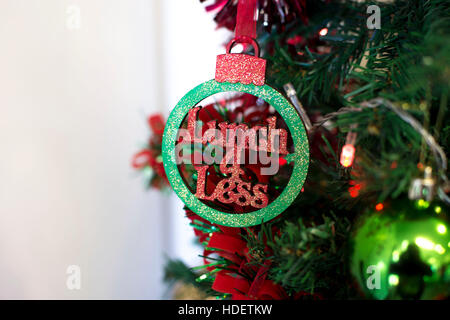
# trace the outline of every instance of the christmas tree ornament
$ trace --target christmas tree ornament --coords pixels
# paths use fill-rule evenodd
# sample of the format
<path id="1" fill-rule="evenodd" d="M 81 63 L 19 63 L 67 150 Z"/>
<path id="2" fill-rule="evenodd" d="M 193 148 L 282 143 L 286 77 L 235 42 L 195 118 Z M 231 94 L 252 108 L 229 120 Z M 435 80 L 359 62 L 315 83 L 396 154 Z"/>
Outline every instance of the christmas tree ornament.
<path id="1" fill-rule="evenodd" d="M 159 114 L 155 114 L 148 117 L 147 122 L 151 131 L 151 135 L 145 148 L 141 150 L 133 156 L 131 163 L 132 167 L 145 173 L 147 186 L 156 188 L 161 190 L 169 186 L 169 184 L 164 170 L 161 152 L 161 147 L 165 123 L 163 116 Z"/>
<path id="2" fill-rule="evenodd" d="M 424 178 L 418 178 L 413 180 L 409 189 L 408 196 L 410 200 L 421 200 L 425 201 L 430 202 L 432 201 L 435 195 L 435 188 L 436 182 L 432 175 L 432 167 L 427 166 L 424 171 Z"/>
<path id="3" fill-rule="evenodd" d="M 256 41 L 256 18 L 257 0 L 240 0 L 238 4 L 236 35 L 228 44 L 226 53 L 217 57 L 215 79 L 203 83 L 186 94 L 178 103 L 170 115 L 165 128 L 163 142 L 163 161 L 168 180 L 177 194 L 193 212 L 215 224 L 236 227 L 253 226 L 272 219 L 280 214 L 293 202 L 300 192 L 307 175 L 309 163 L 309 148 L 307 134 L 301 118 L 296 110 L 282 94 L 265 83 L 266 61 L 259 57 L 259 47 Z M 262 120 L 260 125 L 249 127 L 246 123 L 211 120 L 204 126 L 198 124 L 202 108 L 199 103 L 215 94 L 233 92 L 250 94 L 270 104 L 278 114 Z M 289 180 L 276 197 L 269 194 L 270 182 L 269 178 L 279 176 L 279 166 L 291 167 Z M 255 55 L 230 53 L 236 43 L 248 44 L 254 48 Z M 186 164 L 195 168 L 195 173 L 188 177 L 181 167 Z M 193 187 L 186 180 L 195 181 Z M 250 178 L 256 172 L 257 178 Z M 268 166 L 257 167 L 262 163 Z M 233 207 L 232 211 L 223 209 Z"/>
<path id="4" fill-rule="evenodd" d="M 391 203 L 390 207 L 376 213 L 372 212 L 366 215 L 359 223 L 353 238 L 353 251 L 351 263 L 352 272 L 359 284 L 362 291 L 369 297 L 376 299 L 441 299 L 450 296 L 450 241 L 448 217 L 440 205 L 433 203 L 426 209 L 417 209 L 411 201 L 404 200 Z"/>

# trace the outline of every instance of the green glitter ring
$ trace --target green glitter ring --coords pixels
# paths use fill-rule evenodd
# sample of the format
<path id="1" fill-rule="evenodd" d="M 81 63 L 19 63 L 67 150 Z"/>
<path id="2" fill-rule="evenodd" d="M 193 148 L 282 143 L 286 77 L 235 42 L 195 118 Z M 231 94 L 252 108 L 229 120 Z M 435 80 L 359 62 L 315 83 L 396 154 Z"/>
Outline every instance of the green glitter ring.
<path id="1" fill-rule="evenodd" d="M 301 190 L 307 175 L 309 163 L 309 148 L 308 139 L 304 125 L 297 111 L 282 94 L 268 85 L 258 86 L 251 84 L 247 85 L 239 83 L 220 83 L 214 80 L 210 80 L 196 87 L 187 93 L 178 103 L 171 113 L 167 121 L 164 132 L 162 149 L 165 172 L 173 189 L 186 205 L 190 209 L 200 216 L 214 223 L 231 227 L 244 227 L 256 225 L 271 220 L 283 212 L 295 199 Z M 274 201 L 264 208 L 251 212 L 239 214 L 224 212 L 214 209 L 201 202 L 189 189 L 185 184 L 178 169 L 175 156 L 175 147 L 178 131 L 185 117 L 190 109 L 206 98 L 217 93 L 231 91 L 249 93 L 264 100 L 275 108 L 283 118 L 289 129 L 293 139 L 295 151 L 289 158 L 285 157 L 289 162 L 294 161 L 294 167 L 289 181 L 286 187 Z"/>

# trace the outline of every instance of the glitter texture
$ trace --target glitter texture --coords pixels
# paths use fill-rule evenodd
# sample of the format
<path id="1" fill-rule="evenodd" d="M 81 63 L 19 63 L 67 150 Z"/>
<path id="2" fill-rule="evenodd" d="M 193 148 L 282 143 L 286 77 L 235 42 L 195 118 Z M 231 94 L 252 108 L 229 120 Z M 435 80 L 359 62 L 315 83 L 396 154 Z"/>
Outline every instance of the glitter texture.
<path id="1" fill-rule="evenodd" d="M 169 116 L 164 132 L 162 152 L 165 170 L 170 183 L 175 192 L 190 209 L 200 216 L 216 224 L 234 227 L 243 227 L 256 225 L 270 220 L 283 212 L 295 199 L 301 190 L 307 175 L 309 163 L 309 144 L 305 128 L 297 111 L 281 93 L 267 85 L 257 86 L 253 84 L 232 83 L 226 82 L 221 83 L 214 80 L 210 80 L 198 86 L 190 91 L 180 100 Z M 219 211 L 204 204 L 194 195 L 184 183 L 177 166 L 175 156 L 175 146 L 178 130 L 183 120 L 191 108 L 204 99 L 219 92 L 229 92 L 234 91 L 248 93 L 263 99 L 275 108 L 285 121 L 293 138 L 295 152 L 286 157 L 289 162 L 293 161 L 294 165 L 290 180 L 284 190 L 274 201 L 264 208 L 248 213 L 236 214 Z"/>
<path id="2" fill-rule="evenodd" d="M 218 82 L 226 82 L 235 83 L 239 82 L 243 84 L 254 84 L 260 86 L 264 85 L 265 79 L 266 60 L 251 55 L 228 53 L 221 55 L 217 55 L 215 79 Z"/>

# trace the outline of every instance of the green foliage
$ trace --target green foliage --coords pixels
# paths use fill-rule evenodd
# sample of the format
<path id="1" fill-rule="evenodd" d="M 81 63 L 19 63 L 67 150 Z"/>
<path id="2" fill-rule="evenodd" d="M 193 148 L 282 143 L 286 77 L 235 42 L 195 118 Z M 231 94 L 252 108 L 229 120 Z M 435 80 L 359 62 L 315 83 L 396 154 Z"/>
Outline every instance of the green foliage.
<path id="1" fill-rule="evenodd" d="M 281 285 L 288 293 L 293 294 L 302 291 L 310 293 L 314 293 L 332 290 L 335 297 L 341 297 L 348 296 L 349 288 L 342 288 L 343 292 L 335 289 L 340 287 L 338 283 L 345 283 L 348 272 L 346 260 L 347 247 L 344 245 L 350 229 L 350 221 L 344 217 L 339 219 L 331 213 L 329 217 L 324 216 L 321 223 L 317 224 L 313 222 L 305 223 L 301 217 L 293 221 L 285 221 L 278 235 L 272 235 L 263 229 L 260 233 L 265 233 L 264 237 L 257 237 L 259 241 L 249 240 L 249 248 L 261 248 L 265 244 L 272 254 L 265 259 L 271 259 L 272 263 L 268 277 Z"/>
<path id="2" fill-rule="evenodd" d="M 411 1 L 394 1 L 390 3 L 377 3 L 381 8 L 381 29 L 369 30 L 366 25 L 367 16 L 366 9 L 369 3 L 348 1 L 342 2 L 323 3 L 319 1 L 309 2 L 309 8 L 315 8 L 309 25 L 294 24 L 285 32 L 272 34 L 264 38 L 266 57 L 270 63 L 269 82 L 281 87 L 288 82 L 293 82 L 303 102 L 312 107 L 328 106 L 332 102 L 336 110 L 342 105 L 371 99 L 380 95 L 384 95 L 396 101 L 420 102 L 425 96 L 424 89 L 431 85 L 437 98 L 444 91 L 448 92 L 449 79 L 450 39 L 448 32 L 450 19 L 448 2 L 441 0 L 433 1 L 413 0 Z M 302 43 L 294 47 L 287 45 L 286 40 L 299 34 L 306 39 L 315 39 L 312 43 Z M 329 33 L 319 39 L 318 30 L 328 27 Z M 309 47 L 320 42 L 314 51 Z M 318 50 L 322 47 L 328 50 Z"/>
<path id="3" fill-rule="evenodd" d="M 417 166 L 421 148 L 421 137 L 418 132 L 388 109 L 381 108 L 374 110 L 366 110 L 362 112 L 345 114 L 339 117 L 336 124 L 343 132 L 347 131 L 351 124 L 358 123 L 357 127 L 351 130 L 358 132 L 357 149 L 359 171 L 362 176 L 358 178 L 364 181 L 365 185 L 359 196 L 369 196 L 372 201 L 382 202 L 389 197 L 396 198 L 402 194 L 407 193 L 411 179 L 416 177 L 418 173 Z"/>
<path id="4" fill-rule="evenodd" d="M 214 295 L 215 293 L 211 288 L 212 283 L 212 279 L 207 280 L 203 281 L 197 281 L 201 274 L 197 272 L 185 265 L 186 264 L 179 260 L 169 260 L 165 266 L 165 270 L 164 281 L 171 285 L 177 282 L 181 282 L 187 284 L 193 285 L 194 287 L 198 289 L 206 295 Z"/>
<path id="5" fill-rule="evenodd" d="M 385 97 L 410 112 L 429 129 L 435 123 L 435 130 L 430 130 L 440 141 L 444 149 L 448 150 L 449 117 L 445 117 L 447 108 L 450 76 L 450 5 L 448 1 L 434 1 L 412 0 L 376 4 L 381 8 L 381 29 L 369 30 L 366 25 L 366 7 L 373 2 L 354 2 L 350 1 L 326 3 L 320 1 L 308 2 L 309 12 L 313 12 L 308 25 L 304 25 L 299 22 L 291 24 L 284 33 L 275 32 L 262 38 L 266 56 L 270 63 L 269 82 L 281 88 L 287 82 L 293 83 L 302 101 L 311 113 L 318 112 L 322 114 L 335 111 L 344 106 L 354 106 L 377 97 Z M 418 133 L 390 110 L 370 109 L 363 112 L 348 113 L 340 116 L 333 124 L 341 133 L 342 144 L 347 131 L 358 131 L 357 150 L 358 164 L 367 188 L 361 194 L 371 201 L 383 201 L 390 197 L 395 198 L 406 192 L 411 179 L 421 174 L 417 169 L 417 162 L 433 165 L 429 150 L 424 147 Z M 287 40 L 299 35 L 310 41 L 303 41 L 295 46 L 288 45 Z M 319 37 L 318 31 L 326 27 L 328 35 Z M 335 178 L 340 177 L 339 168 L 335 168 Z"/>

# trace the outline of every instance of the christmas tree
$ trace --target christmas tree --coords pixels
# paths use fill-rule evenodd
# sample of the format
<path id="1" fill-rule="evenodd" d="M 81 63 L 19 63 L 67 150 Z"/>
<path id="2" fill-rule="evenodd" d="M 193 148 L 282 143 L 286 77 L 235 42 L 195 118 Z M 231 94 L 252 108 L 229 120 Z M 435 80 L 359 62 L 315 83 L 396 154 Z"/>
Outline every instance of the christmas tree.
<path id="1" fill-rule="evenodd" d="M 262 223 L 244 227 L 225 226 L 200 217 L 193 208 L 185 207 L 186 215 L 199 241 L 199 253 L 204 259 L 204 266 L 187 266 L 179 260 L 170 260 L 166 267 L 166 280 L 171 283 L 186 283 L 195 293 L 195 297 L 214 297 L 226 299 L 446 299 L 450 293 L 450 248 L 448 207 L 449 203 L 447 174 L 450 122 L 447 113 L 450 73 L 450 4 L 446 1 L 360 1 L 258 0 L 257 39 L 261 57 L 267 60 L 266 81 L 281 92 L 300 113 L 309 141 L 309 167 L 306 181 L 293 202 L 276 217 Z M 281 115 L 267 103 L 248 93 L 233 95 L 205 104 L 198 113 L 198 122 L 243 123 L 254 126 Z M 149 183 L 158 188 L 170 188 L 163 166 L 162 132 L 163 118 L 153 115 L 148 119 L 153 132 L 148 148 L 138 153 L 132 162 L 135 167 L 151 173 Z M 269 179 L 252 166 L 243 171 L 249 180 L 265 184 L 269 200 L 281 195 L 294 171 L 282 157 L 279 164 L 284 170 Z M 207 10 L 212 12 L 219 28 L 235 29 L 238 1 L 229 0 L 201 1 Z M 202 179 L 197 167 L 185 165 L 178 168 L 185 182 L 194 189 Z M 226 204 L 204 197 L 202 202 L 238 215 L 246 210 L 232 203 Z M 221 173 L 218 167 L 208 172 L 207 193 L 217 187 Z M 295 142 L 289 137 L 286 148 L 292 148 Z M 252 52 L 252 46 L 244 45 L 245 52 Z M 253 203 L 254 207 L 263 206 L 265 201 Z"/>

